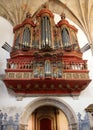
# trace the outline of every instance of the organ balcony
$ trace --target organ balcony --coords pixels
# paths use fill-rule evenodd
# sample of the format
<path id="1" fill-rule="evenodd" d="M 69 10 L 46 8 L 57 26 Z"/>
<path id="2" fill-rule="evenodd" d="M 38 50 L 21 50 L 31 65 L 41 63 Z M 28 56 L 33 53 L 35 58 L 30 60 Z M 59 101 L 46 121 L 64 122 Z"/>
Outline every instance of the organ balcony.
<path id="1" fill-rule="evenodd" d="M 54 52 L 48 53 L 50 54 L 43 52 L 36 53 L 38 52 L 34 52 L 33 55 L 29 52 L 24 56 L 20 55 L 20 58 L 19 56 L 15 58 L 11 59 L 8 60 L 8 62 L 6 72 L 6 76 L 4 80 L 5 84 L 6 82 L 7 87 L 11 89 L 18 94 L 35 95 L 33 94 L 40 95 L 44 95 L 42 94 L 51 95 L 79 95 L 81 91 L 85 89 L 90 81 L 88 74 L 89 71 L 87 69 L 87 61 L 85 60 L 78 59 L 78 60 L 72 56 L 68 57 L 67 54 L 63 54 L 63 53 L 58 51 L 54 53 Z M 21 54 L 23 53 L 21 52 L 20 52 Z M 24 51 L 23 54 L 25 53 Z M 26 56 L 27 54 L 27 58 Z"/>
<path id="2" fill-rule="evenodd" d="M 24 20 L 22 24 L 16 26 L 13 30 L 15 35 L 14 37 L 14 41 L 11 53 L 10 52 L 10 57 L 7 61 L 7 67 L 5 71 L 5 78 L 3 79 L 8 89 L 12 89 L 17 95 L 25 96 L 44 95 L 56 95 L 60 96 L 67 95 L 79 95 L 81 91 L 85 89 L 91 81 L 89 77 L 89 72 L 87 68 L 87 61 L 82 59 L 82 54 L 79 47 L 77 37 L 76 38 L 77 29 L 69 24 L 69 22 L 64 19 L 66 18 L 61 16 L 61 20 L 56 26 L 53 19 L 54 18 L 52 13 L 49 9 L 45 8 L 44 8 L 37 12 L 36 17 L 37 22 L 32 21 L 32 17 L 28 14 L 25 20 Z"/>

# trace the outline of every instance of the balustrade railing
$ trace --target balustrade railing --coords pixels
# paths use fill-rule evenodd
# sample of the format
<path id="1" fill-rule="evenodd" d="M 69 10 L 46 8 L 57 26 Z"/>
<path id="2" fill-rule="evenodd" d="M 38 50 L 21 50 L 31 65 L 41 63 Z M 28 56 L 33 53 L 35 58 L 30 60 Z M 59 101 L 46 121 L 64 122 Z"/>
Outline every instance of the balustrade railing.
<path id="1" fill-rule="evenodd" d="M 61 68 L 63 70 L 74 70 L 72 71 L 77 70 L 87 70 L 87 66 L 86 61 L 84 62 L 72 62 L 64 61 L 61 65 L 61 67 L 58 67 L 57 62 L 55 65 L 53 64 L 50 65 L 51 68 Z M 30 69 L 34 70 L 34 68 L 35 64 L 34 66 L 32 62 L 25 62 L 21 61 L 23 62 L 17 62 L 19 63 L 15 62 L 9 63 L 7 65 L 7 69 Z M 41 64 L 38 63 L 38 67 L 40 68 Z M 44 68 L 45 68 L 45 64 L 44 63 L 41 68 L 43 67 Z"/>
<path id="2" fill-rule="evenodd" d="M 64 62 L 63 67 L 63 69 L 67 69 L 68 71 L 68 69 L 73 70 L 86 70 L 87 68 L 87 66 L 86 61 L 84 62 Z"/>
<path id="3" fill-rule="evenodd" d="M 60 60 L 59 62 L 53 61 L 51 63 L 51 60 L 49 66 L 44 66 L 46 65 L 45 62 L 39 61 L 40 62 L 33 61 L 33 62 L 28 60 L 28 63 L 26 60 L 26 59 L 20 62 L 8 62 L 7 72 L 9 72 L 7 76 L 12 78 L 12 77 L 16 77 L 17 78 L 18 76 L 16 76 L 20 74 L 17 72 L 21 72 L 20 75 L 22 75 L 25 75 L 25 73 L 26 73 L 26 77 L 28 76 L 27 75 L 29 75 L 28 77 L 31 78 L 65 78 L 64 74 L 68 75 L 70 73 L 68 72 L 75 73 L 77 72 L 82 73 L 82 71 L 84 76 L 85 72 L 87 75 L 87 67 L 86 60 L 76 62 L 68 61 L 67 60 L 62 62 Z M 19 76 L 21 79 L 22 77 L 22 76 L 21 77 Z M 27 74 L 28 72 L 30 74 L 28 74 Z M 24 76 L 23 77 L 24 78 Z"/>

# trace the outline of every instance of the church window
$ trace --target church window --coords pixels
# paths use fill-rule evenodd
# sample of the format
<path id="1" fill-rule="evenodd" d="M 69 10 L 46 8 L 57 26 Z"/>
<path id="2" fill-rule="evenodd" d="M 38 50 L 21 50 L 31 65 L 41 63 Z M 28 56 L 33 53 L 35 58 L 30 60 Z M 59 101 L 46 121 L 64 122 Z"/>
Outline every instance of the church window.
<path id="1" fill-rule="evenodd" d="M 38 76 L 38 69 L 36 67 L 34 70 L 34 77 L 37 78 Z"/>
<path id="2" fill-rule="evenodd" d="M 71 36 L 72 44 L 77 44 L 77 40 L 76 36 L 74 32 L 71 32 Z"/>
<path id="3" fill-rule="evenodd" d="M 45 63 L 45 73 L 46 75 L 50 75 L 51 71 L 50 61 L 48 60 L 46 60 Z"/>
<path id="4" fill-rule="evenodd" d="M 18 49 L 19 47 L 19 43 L 20 35 L 18 35 L 15 41 L 15 48 Z"/>
<path id="5" fill-rule="evenodd" d="M 62 78 L 62 70 L 60 68 L 58 71 L 58 78 Z"/>

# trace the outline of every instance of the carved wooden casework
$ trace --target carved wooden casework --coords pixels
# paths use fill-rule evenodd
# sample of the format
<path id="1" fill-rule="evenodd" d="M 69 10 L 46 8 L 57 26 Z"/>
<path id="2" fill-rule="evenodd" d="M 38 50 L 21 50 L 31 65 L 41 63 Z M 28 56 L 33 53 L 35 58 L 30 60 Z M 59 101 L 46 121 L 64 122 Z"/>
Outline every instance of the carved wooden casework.
<path id="1" fill-rule="evenodd" d="M 77 31 L 78 31 L 74 26 L 70 25 L 68 21 L 65 18 L 65 14 L 63 13 L 62 12 L 61 19 L 56 25 L 54 21 L 54 16 L 53 14 L 48 8 L 44 7 L 36 13 L 34 17 L 32 17 L 28 12 L 26 18 L 21 24 L 20 24 L 15 27 L 14 27 L 13 31 L 15 35 L 14 36 L 14 42 L 11 53 L 10 54 L 10 59 L 7 60 L 7 65 L 6 74 L 4 80 L 5 83 L 7 87 L 11 89 L 18 95 L 32 96 L 37 95 L 79 95 L 81 91 L 85 89 L 89 83 L 90 81 L 88 74 L 87 65 L 87 61 L 82 59 L 82 54 L 79 47 L 77 36 Z"/>

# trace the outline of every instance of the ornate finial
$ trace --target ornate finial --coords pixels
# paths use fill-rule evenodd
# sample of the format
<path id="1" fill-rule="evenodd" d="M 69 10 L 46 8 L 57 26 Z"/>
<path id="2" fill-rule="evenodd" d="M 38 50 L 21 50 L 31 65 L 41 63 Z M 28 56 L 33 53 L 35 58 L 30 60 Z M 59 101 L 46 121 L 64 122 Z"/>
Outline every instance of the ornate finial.
<path id="1" fill-rule="evenodd" d="M 43 8 L 49 8 L 49 4 L 47 3 L 46 2 L 43 6 Z"/>
<path id="2" fill-rule="evenodd" d="M 31 16 L 30 12 L 27 12 L 26 14 L 26 18 L 31 18 Z"/>
<path id="3" fill-rule="evenodd" d="M 65 19 L 65 13 L 62 13 L 61 15 L 61 19 Z"/>
<path id="4" fill-rule="evenodd" d="M 45 4 L 44 3 L 43 8 L 47 8 L 47 5 Z"/>

